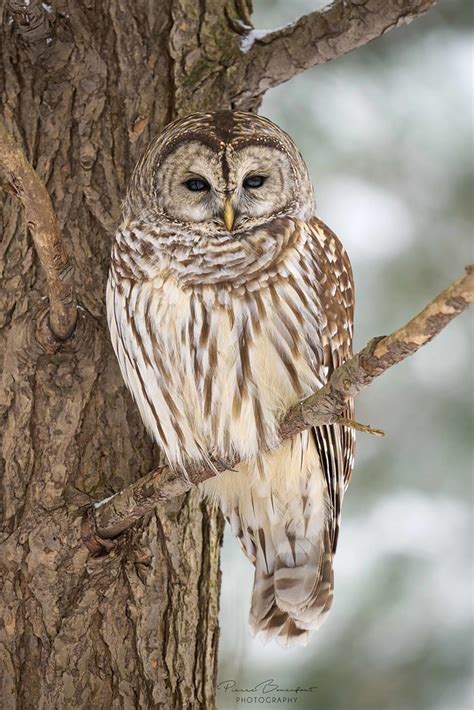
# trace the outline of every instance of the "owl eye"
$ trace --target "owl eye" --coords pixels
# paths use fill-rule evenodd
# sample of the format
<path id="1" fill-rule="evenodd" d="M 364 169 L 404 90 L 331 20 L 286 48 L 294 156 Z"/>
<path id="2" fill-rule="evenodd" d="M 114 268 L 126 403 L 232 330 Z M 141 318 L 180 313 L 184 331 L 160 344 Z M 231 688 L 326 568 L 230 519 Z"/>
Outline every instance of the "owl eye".
<path id="1" fill-rule="evenodd" d="M 206 191 L 210 189 L 210 186 L 208 182 L 201 178 L 191 178 L 184 183 L 189 190 L 195 192 L 202 191 Z"/>
<path id="2" fill-rule="evenodd" d="M 264 184 L 266 177 L 259 175 L 252 175 L 245 178 L 243 182 L 244 188 L 258 188 Z"/>

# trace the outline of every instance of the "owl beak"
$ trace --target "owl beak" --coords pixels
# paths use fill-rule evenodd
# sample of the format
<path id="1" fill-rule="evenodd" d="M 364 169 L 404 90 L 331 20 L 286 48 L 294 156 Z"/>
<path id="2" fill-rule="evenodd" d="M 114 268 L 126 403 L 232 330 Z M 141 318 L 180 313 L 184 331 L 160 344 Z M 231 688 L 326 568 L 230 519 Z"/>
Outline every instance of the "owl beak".
<path id="1" fill-rule="evenodd" d="M 228 196 L 225 198 L 224 205 L 223 218 L 226 229 L 230 232 L 233 228 L 235 217 L 234 210 L 232 204 L 231 198 L 232 197 Z"/>

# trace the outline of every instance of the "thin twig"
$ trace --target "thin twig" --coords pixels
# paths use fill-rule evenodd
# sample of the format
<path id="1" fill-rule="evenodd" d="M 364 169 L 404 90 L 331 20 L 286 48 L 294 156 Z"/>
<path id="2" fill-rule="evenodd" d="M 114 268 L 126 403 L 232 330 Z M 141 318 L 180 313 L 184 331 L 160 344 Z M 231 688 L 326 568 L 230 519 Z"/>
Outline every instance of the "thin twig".
<path id="1" fill-rule="evenodd" d="M 55 214 L 46 188 L 7 129 L 3 120 L 0 116 L 0 171 L 5 177 L 7 183 L 24 208 L 26 221 L 34 242 L 39 258 L 46 275 L 49 303 L 49 326 L 55 339 L 62 340 L 70 337 L 75 327 L 77 316 L 77 307 L 73 284 L 72 265 L 64 246 Z"/>
<path id="2" fill-rule="evenodd" d="M 373 427 L 345 417 L 341 417 L 336 420 L 337 425 L 348 427 L 360 432 L 366 433 L 377 436 L 381 437 L 385 436 L 385 432 L 378 428 Z"/>
<path id="3" fill-rule="evenodd" d="M 274 31 L 248 30 L 242 41 L 242 62 L 245 78 L 245 95 L 256 97 L 263 95 L 268 89 L 284 82 L 306 69 L 332 60 L 379 37 L 390 30 L 412 21 L 426 12 L 435 4 L 435 0 L 360 0 L 356 2 L 338 0 L 327 7 L 299 18 L 296 22 Z"/>
<path id="4" fill-rule="evenodd" d="M 436 297 L 433 301 L 407 324 L 390 335 L 372 340 L 366 347 L 333 372 L 327 384 L 320 390 L 289 410 L 280 426 L 280 441 L 285 440 L 307 429 L 318 425 L 338 422 L 342 416 L 348 400 L 356 396 L 377 377 L 391 367 L 414 353 L 437 334 L 453 319 L 467 308 L 474 299 L 474 272 L 472 266 L 467 268 L 464 275 Z M 88 508 L 83 530 L 84 543 L 95 553 L 99 550 L 106 552 L 110 550 L 110 539 L 115 538 L 158 504 L 189 490 L 193 485 L 212 477 L 216 473 L 206 468 L 198 467 L 188 470 L 189 481 L 166 465 L 145 476 L 121 492 L 95 505 L 95 517 Z M 232 469 L 240 460 L 236 457 L 224 464 L 216 461 L 216 469 L 220 471 Z M 102 544 L 101 539 L 108 541 Z"/>

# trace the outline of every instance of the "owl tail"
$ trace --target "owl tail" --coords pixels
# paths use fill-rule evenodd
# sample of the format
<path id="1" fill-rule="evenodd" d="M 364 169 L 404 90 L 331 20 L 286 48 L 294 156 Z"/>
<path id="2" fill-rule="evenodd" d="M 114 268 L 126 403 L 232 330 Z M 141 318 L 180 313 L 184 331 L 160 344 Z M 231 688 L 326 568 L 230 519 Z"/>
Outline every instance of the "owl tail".
<path id="1" fill-rule="evenodd" d="M 251 632 L 265 641 L 276 640 L 281 646 L 304 645 L 309 640 L 310 632 L 320 626 L 331 606 L 333 594 L 333 560 L 337 528 L 334 512 L 329 500 L 326 484 L 315 449 L 308 448 L 312 440 L 302 437 L 266 462 L 267 467 L 259 477 L 250 472 L 235 473 L 229 472 L 204 483 L 206 494 L 219 502 L 234 535 L 239 541 L 246 555 L 255 567 L 254 583 L 250 615 Z"/>
<path id="2" fill-rule="evenodd" d="M 261 528 L 255 536 L 256 551 L 254 584 L 250 617 L 250 624 L 253 635 L 259 635 L 265 641 L 276 640 L 281 646 L 306 645 L 311 632 L 320 626 L 331 606 L 333 595 L 333 553 L 329 535 L 326 530 L 318 539 L 299 538 L 290 534 L 286 525 L 284 530 L 269 529 L 266 534 Z"/>

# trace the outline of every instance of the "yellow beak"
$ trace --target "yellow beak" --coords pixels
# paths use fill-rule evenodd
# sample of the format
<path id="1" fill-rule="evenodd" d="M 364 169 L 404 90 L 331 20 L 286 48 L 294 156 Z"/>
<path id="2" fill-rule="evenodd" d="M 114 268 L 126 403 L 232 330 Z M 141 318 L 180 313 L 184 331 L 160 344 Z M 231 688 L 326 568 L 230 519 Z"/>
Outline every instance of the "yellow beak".
<path id="1" fill-rule="evenodd" d="M 223 212 L 224 222 L 225 226 L 228 231 L 232 231 L 233 226 L 235 217 L 231 199 L 229 196 L 226 196 L 224 204 L 224 214 Z"/>

